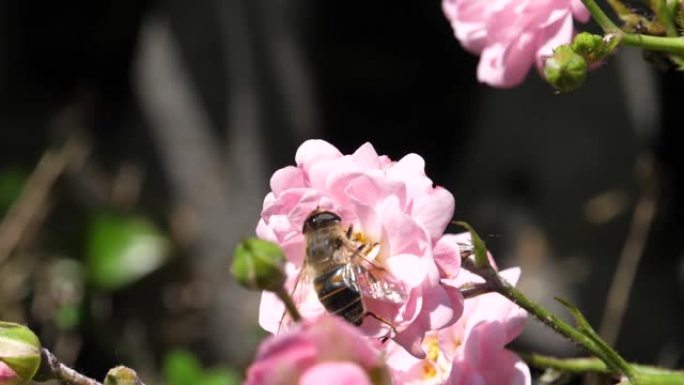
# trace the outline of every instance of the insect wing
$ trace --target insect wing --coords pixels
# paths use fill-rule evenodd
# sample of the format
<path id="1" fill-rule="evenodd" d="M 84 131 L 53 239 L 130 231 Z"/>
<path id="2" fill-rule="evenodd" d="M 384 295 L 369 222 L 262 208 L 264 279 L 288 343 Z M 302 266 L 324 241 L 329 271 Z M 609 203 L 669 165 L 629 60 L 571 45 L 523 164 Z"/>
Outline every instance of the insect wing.
<path id="1" fill-rule="evenodd" d="M 362 295 L 374 299 L 399 304 L 406 301 L 406 294 L 402 285 L 391 277 L 389 274 L 382 271 L 372 271 L 367 269 L 360 265 L 354 265 L 356 272 L 356 281 Z"/>
<path id="2" fill-rule="evenodd" d="M 313 278 L 311 271 L 305 263 L 298 272 L 294 280 L 290 294 L 290 297 L 297 306 L 304 302 L 308 293 L 309 288 Z M 284 310 L 278 326 L 278 330 L 276 334 L 279 334 L 280 330 L 286 325 L 291 323 L 293 321 L 287 310 Z"/>

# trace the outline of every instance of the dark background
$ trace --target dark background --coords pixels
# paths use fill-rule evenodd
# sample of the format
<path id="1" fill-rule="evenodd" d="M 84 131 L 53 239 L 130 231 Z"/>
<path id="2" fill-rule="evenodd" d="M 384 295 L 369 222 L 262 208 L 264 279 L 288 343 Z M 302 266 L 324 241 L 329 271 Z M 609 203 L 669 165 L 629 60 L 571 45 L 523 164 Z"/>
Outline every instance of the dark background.
<path id="1" fill-rule="evenodd" d="M 528 295 L 562 313 L 551 297 L 566 297 L 578 305 L 593 325 L 600 325 L 609 287 L 629 231 L 635 205 L 643 195 L 655 197 L 656 209 L 616 346 L 629 360 L 681 367 L 684 362 L 684 258 L 681 245 L 682 211 L 681 91 L 684 81 L 681 73 L 657 71 L 636 50 L 622 50 L 603 67 L 591 73 L 585 86 L 573 93 L 558 95 L 532 70 L 523 86 L 498 91 L 476 83 L 477 58 L 461 49 L 443 15 L 439 1 L 348 2 L 235 0 L 58 2 L 9 0 L 0 2 L 0 171 L 21 170 L 28 176 L 44 152 L 77 138 L 88 148 L 84 160 L 62 172 L 51 188 L 34 225 L 6 261 L 0 257 L 0 319 L 29 323 L 52 350 L 64 349 L 65 361 L 98 378 L 118 362 L 137 368 L 154 384 L 167 350 L 186 346 L 207 365 L 225 364 L 239 369 L 249 362 L 261 334 L 256 323 L 258 296 L 244 291 L 230 281 L 228 267 L 232 249 L 240 238 L 252 235 L 272 171 L 294 162 L 295 149 L 305 138 L 324 138 L 348 154 L 367 141 L 395 160 L 412 151 L 425 157 L 429 177 L 456 195 L 456 216 L 479 228 L 501 267 L 523 266 L 522 288 Z M 47 294 L 36 288 L 43 266 L 57 256 L 87 266 L 90 217 L 104 211 L 120 217 L 143 216 L 170 241 L 170 259 L 156 270 L 114 290 L 98 290 L 84 277 L 77 321 L 67 328 L 37 310 Z M 562 355 L 579 354 L 576 349 L 532 322 L 517 348 Z M 639 178 L 639 160 L 652 159 L 654 175 Z M 25 280 L 10 286 L 8 277 L 20 271 Z"/>

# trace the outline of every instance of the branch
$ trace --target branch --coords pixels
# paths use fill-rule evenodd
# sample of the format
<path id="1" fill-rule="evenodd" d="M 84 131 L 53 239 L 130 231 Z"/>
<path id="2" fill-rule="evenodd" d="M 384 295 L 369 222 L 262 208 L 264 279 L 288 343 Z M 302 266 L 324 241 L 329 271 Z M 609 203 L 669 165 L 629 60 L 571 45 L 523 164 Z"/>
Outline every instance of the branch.
<path id="1" fill-rule="evenodd" d="M 46 349 L 44 347 L 41 351 L 41 363 L 37 373 L 34 377 L 34 380 L 38 381 L 59 380 L 69 385 L 102 385 L 102 383 L 83 375 L 61 363 L 56 356 Z"/>

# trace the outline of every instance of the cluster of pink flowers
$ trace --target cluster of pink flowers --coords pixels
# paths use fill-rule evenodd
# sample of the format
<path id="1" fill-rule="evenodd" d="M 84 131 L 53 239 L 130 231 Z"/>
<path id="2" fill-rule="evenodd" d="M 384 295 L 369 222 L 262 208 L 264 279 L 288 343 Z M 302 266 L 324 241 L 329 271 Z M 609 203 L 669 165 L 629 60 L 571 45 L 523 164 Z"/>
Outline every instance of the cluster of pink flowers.
<path id="1" fill-rule="evenodd" d="M 477 71 L 478 80 L 495 87 L 512 87 L 522 82 L 532 65 L 536 63 L 539 70 L 543 68 L 544 60 L 551 55 L 556 47 L 570 42 L 574 36 L 573 19 L 583 22 L 588 21 L 590 15 L 580 0 L 442 0 L 443 10 L 451 24 L 456 37 L 466 49 L 481 56 Z"/>
<path id="2" fill-rule="evenodd" d="M 525 316 L 523 311 L 497 294 L 487 294 L 465 302 L 458 287 L 477 281 L 477 277 L 460 269 L 462 247 L 469 244 L 469 235 L 444 233 L 454 213 L 454 198 L 446 189 L 437 186 L 426 176 L 423 158 L 412 153 L 395 162 L 378 154 L 368 142 L 351 155 L 345 155 L 332 145 L 322 140 L 309 140 L 302 144 L 296 154 L 296 165 L 277 170 L 271 179 L 271 191 L 266 197 L 257 230 L 258 237 L 278 243 L 286 254 L 287 288 L 292 291 L 305 261 L 305 239 L 302 233 L 303 222 L 316 209 L 328 210 L 339 215 L 344 225 L 352 227 L 355 238 L 380 247 L 372 262 L 386 272 L 404 289 L 405 297 L 400 303 L 364 298 L 365 309 L 392 325 L 392 330 L 374 317 L 365 317 L 360 327 L 333 326 L 310 284 L 297 284 L 296 304 L 305 319 L 328 325 L 320 328 L 288 322 L 283 304 L 271 293 L 263 292 L 259 317 L 260 326 L 276 335 L 262 346 L 255 362 L 248 372 L 247 384 L 303 384 L 317 376 L 327 376 L 347 384 L 385 383 L 406 384 L 530 384 L 529 369 L 513 354 L 503 347 L 520 333 Z M 376 368 L 385 368 L 391 376 L 379 381 Z M 349 355 L 349 349 L 362 349 L 361 355 Z M 507 279 L 514 283 L 518 277 L 514 270 Z M 391 341 L 378 343 L 380 337 L 390 335 Z M 277 374 L 283 381 L 268 380 Z M 345 371 L 338 376 L 334 374 L 337 369 Z"/>

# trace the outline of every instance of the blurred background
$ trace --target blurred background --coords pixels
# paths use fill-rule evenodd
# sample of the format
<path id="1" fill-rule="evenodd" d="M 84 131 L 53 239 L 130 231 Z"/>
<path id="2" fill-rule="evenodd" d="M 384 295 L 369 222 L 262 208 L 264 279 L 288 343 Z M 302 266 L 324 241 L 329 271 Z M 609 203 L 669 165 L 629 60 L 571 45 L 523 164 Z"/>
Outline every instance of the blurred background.
<path id="1" fill-rule="evenodd" d="M 511 90 L 495 90 L 476 83 L 477 58 L 462 51 L 441 11 L 440 2 L 211 0 L 202 2 L 135 0 L 58 2 L 5 0 L 0 5 L 0 320 L 27 323 L 62 361 L 97 379 L 116 363 L 134 367 L 148 384 L 235 384 L 264 334 L 256 323 L 259 296 L 237 287 L 228 274 L 231 254 L 238 240 L 253 235 L 272 172 L 293 162 L 297 146 L 307 138 L 325 138 L 347 154 L 367 141 L 395 160 L 412 151 L 426 158 L 428 176 L 456 195 L 456 217 L 476 226 L 502 267 L 523 266 L 522 288 L 530 296 L 561 313 L 552 296 L 573 300 L 629 360 L 675 367 L 684 366 L 684 248 L 678 238 L 684 234 L 682 123 L 681 105 L 684 76 L 649 64 L 640 51 L 624 50 L 591 75 L 583 88 L 570 94 L 557 95 L 532 71 L 524 85 Z M 531 321 L 517 348 L 558 355 L 579 355 L 577 349 Z"/>

